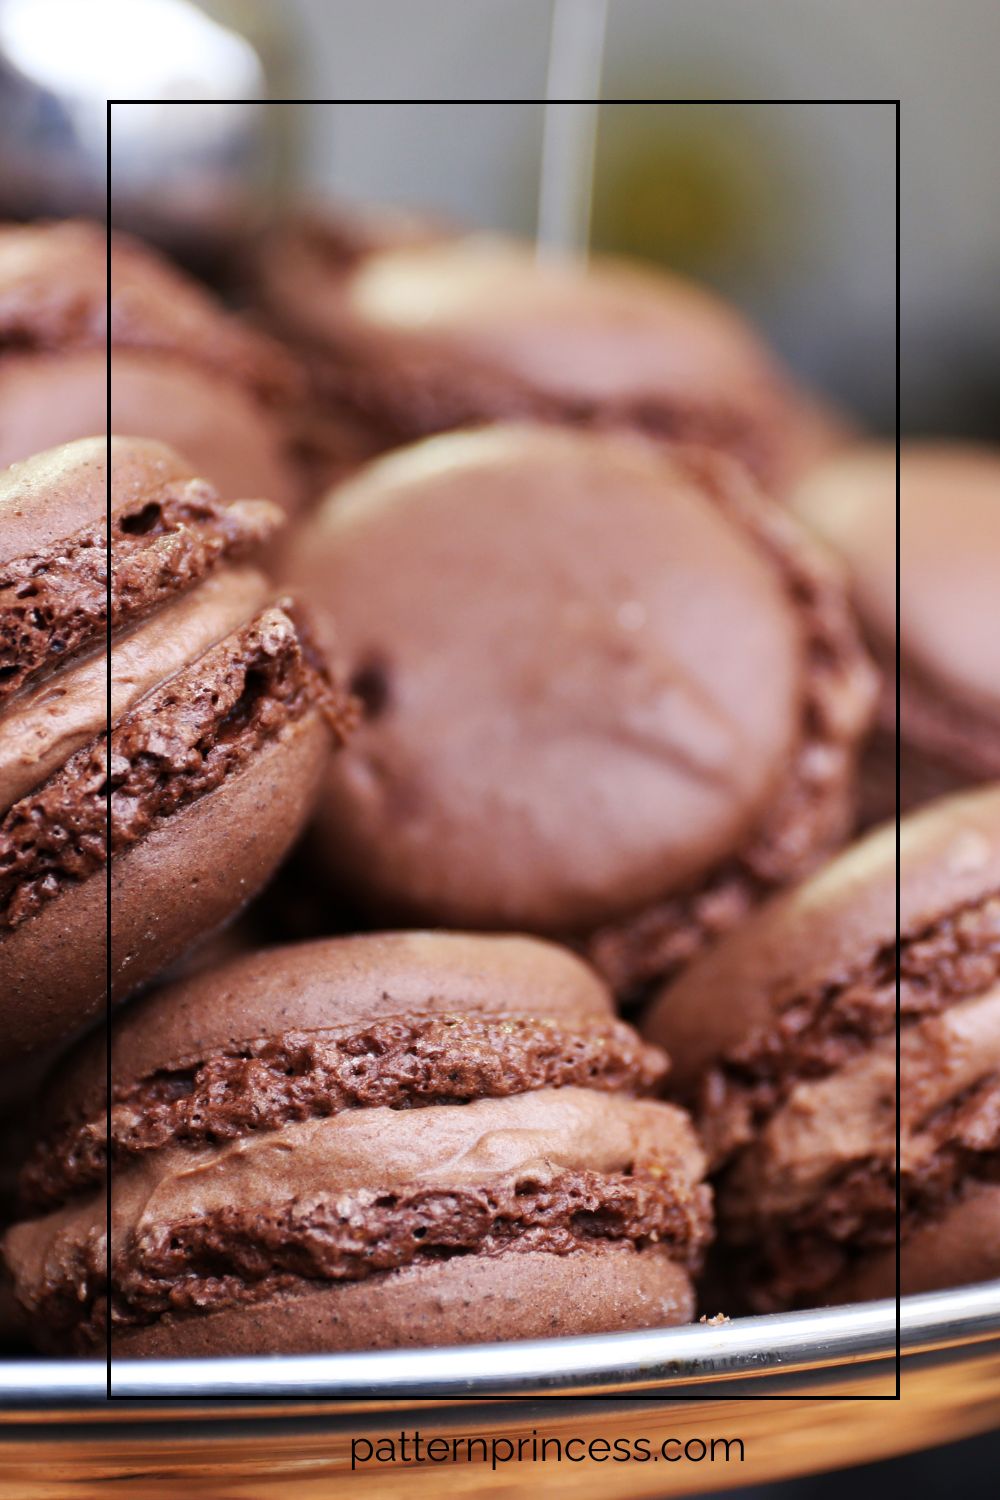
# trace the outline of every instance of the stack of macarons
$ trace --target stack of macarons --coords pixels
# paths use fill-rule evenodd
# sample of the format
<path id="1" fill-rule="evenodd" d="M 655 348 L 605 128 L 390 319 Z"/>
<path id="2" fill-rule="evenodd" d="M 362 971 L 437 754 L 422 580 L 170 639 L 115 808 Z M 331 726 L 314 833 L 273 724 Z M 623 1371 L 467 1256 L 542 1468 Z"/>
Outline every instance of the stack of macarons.
<path id="1" fill-rule="evenodd" d="M 0 228 L 0 485 L 0 1018 L 15 1067 L 0 1074 L 0 1141 L 3 1208 L 1 1297 L 40 1350 L 141 1358 L 396 1348 L 664 1327 L 706 1313 L 775 1310 L 890 1294 L 895 1288 L 897 1201 L 904 1292 L 1000 1275 L 1000 623 L 1000 459 L 984 451 L 915 447 L 903 455 L 903 602 L 895 618 L 895 455 L 864 445 L 797 385 L 740 315 L 706 292 L 651 270 L 538 261 L 525 247 L 411 215 L 299 215 L 266 236 L 244 288 L 265 334 L 141 244 L 115 238 L 107 303 L 103 233 L 79 223 Z M 858 832 L 894 813 L 897 692 L 905 806 L 896 915 L 896 825 Z M 102 430 L 105 341 L 112 345 L 111 439 Z M 37 1123 L 25 1129 L 23 1080 L 38 1097 Z"/>
<path id="2" fill-rule="evenodd" d="M 898 848 L 895 823 L 874 831 L 790 893 L 777 899 L 657 997 L 645 1020 L 645 1035 L 671 1050 L 674 1092 L 692 1105 L 716 1175 L 722 1278 L 732 1300 L 761 1310 L 891 1296 L 895 1292 L 898 1187 L 900 1282 L 903 1294 L 1000 1277 L 1000 785 L 939 800 L 902 820 Z M 897 1113 L 897 1000 L 899 1033 Z"/>
<path id="3" fill-rule="evenodd" d="M 615 1018 L 611 996 L 573 955 L 531 939 L 408 933 L 335 939 L 257 954 L 167 988 L 123 1012 L 112 1043 L 110 1101 L 102 1036 L 84 1048 L 52 1083 L 43 1134 L 21 1177 L 26 1217 L 8 1235 L 5 1253 L 42 1347 L 103 1352 L 110 1324 L 113 1350 L 124 1356 L 314 1351 L 492 1340 L 666 1325 L 692 1318 L 693 1284 L 711 1228 L 701 1146 L 684 1111 L 650 1097 L 667 1068 L 664 1056 Z M 113 1171 L 110 1252 L 105 1238 L 107 1122 Z"/>

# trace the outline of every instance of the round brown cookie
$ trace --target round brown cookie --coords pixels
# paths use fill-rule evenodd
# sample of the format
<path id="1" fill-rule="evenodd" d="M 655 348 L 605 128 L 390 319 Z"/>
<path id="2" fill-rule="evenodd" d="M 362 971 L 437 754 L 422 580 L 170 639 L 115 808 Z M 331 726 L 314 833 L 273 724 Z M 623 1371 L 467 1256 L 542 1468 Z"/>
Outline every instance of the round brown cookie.
<path id="1" fill-rule="evenodd" d="M 657 1325 L 689 1319 L 694 1311 L 691 1281 L 710 1233 L 710 1204 L 700 1148 L 684 1112 L 653 1099 L 667 1060 L 616 1018 L 606 987 L 572 954 L 532 939 L 403 932 L 339 939 L 266 951 L 144 997 L 116 1016 L 111 1054 L 113 1183 L 110 1293 L 105 1257 L 106 1071 L 101 1037 L 87 1041 L 51 1083 L 45 1131 L 22 1176 L 24 1215 L 3 1246 L 20 1301 L 44 1348 L 101 1347 L 110 1315 L 113 1341 L 120 1353 L 259 1353 L 458 1342 Z"/>
<path id="2" fill-rule="evenodd" d="M 315 437 L 333 473 L 378 453 L 438 432 L 494 421 L 527 418 L 578 426 L 635 430 L 653 437 L 718 445 L 749 463 L 768 484 L 780 489 L 844 439 L 845 427 L 814 399 L 801 395 L 742 315 L 706 289 L 662 272 L 601 258 L 584 265 L 556 257 L 539 260 L 531 246 L 492 235 L 461 233 L 411 216 L 333 213 L 290 218 L 272 233 L 258 258 L 255 297 L 274 327 L 299 352 L 311 375 L 318 420 Z"/>
<path id="3" fill-rule="evenodd" d="M 1000 778 L 1000 463 L 1000 450 L 959 445 L 908 443 L 901 453 L 900 498 L 901 507 L 899 616 L 901 768 L 901 812 L 970 783 Z M 884 678 L 877 734 L 870 749 L 864 780 L 864 814 L 869 823 L 895 816 L 897 703 L 896 452 L 886 446 L 857 449 L 814 471 L 793 497 L 794 508 L 840 555 L 847 567 L 859 613 Z"/>
<path id="4" fill-rule="evenodd" d="M 106 988 L 107 865 L 110 829 L 113 998 L 122 998 L 241 907 L 273 871 L 306 818 L 332 739 L 341 736 L 349 717 L 347 696 L 335 688 L 302 620 L 261 574 L 240 559 L 272 536 L 282 514 L 266 501 L 226 504 L 170 450 L 156 442 L 111 440 L 111 677 L 107 659 L 108 602 L 106 496 L 108 443 L 87 438 L 14 466 L 0 477 L 0 1021 L 9 1053 L 37 1049 L 75 1030 L 101 1006 Z"/>
<path id="5" fill-rule="evenodd" d="M 111 305 L 107 304 L 106 234 L 91 223 L 73 221 L 49 224 L 0 226 L 0 467 L 63 442 L 104 432 L 158 439 L 175 446 L 228 500 L 264 494 L 289 510 L 299 503 L 301 482 L 286 434 L 290 410 L 299 400 L 299 371 L 280 347 L 227 312 L 206 291 L 151 250 L 126 236 L 113 237 Z M 107 404 L 106 354 L 109 336 L 113 353 L 110 410 Z"/>
<path id="6" fill-rule="evenodd" d="M 896 988 L 900 998 L 902 1287 L 908 1293 L 1000 1274 L 1000 786 L 939 801 L 902 821 L 897 958 L 895 824 L 874 832 L 800 887 L 773 902 L 661 994 L 646 1018 L 644 1032 L 670 1049 L 675 1066 L 672 1089 L 693 1106 L 717 1174 L 720 1243 L 757 1308 L 798 1306 L 894 1293 L 896 1217 Z"/>
<path id="7" fill-rule="evenodd" d="M 762 501 L 739 466 L 713 453 L 665 449 L 631 437 L 522 425 L 441 436 L 381 460 L 331 497 L 293 542 L 288 576 L 319 609 L 332 607 L 355 689 L 367 705 L 366 722 L 326 779 L 314 845 L 339 894 L 360 903 L 369 920 L 543 932 L 581 943 L 622 994 L 676 969 L 714 935 L 742 917 L 767 889 L 801 875 L 840 840 L 850 823 L 856 744 L 868 721 L 873 685 L 838 583 L 788 517 Z"/>

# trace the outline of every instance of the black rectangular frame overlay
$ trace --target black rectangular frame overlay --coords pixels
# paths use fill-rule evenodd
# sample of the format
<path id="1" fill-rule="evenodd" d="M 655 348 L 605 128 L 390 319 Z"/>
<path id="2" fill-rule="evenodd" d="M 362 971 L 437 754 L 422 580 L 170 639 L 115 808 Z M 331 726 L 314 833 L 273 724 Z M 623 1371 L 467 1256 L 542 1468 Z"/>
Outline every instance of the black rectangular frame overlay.
<path id="1" fill-rule="evenodd" d="M 111 232 L 112 108 L 119 105 L 228 103 L 240 105 L 274 104 L 283 106 L 400 104 L 537 106 L 553 103 L 616 105 L 752 106 L 757 105 L 879 105 L 893 108 L 895 115 L 895 232 L 896 272 L 895 315 L 896 406 L 896 708 L 896 946 L 899 953 L 901 919 L 900 822 L 901 737 L 899 724 L 900 522 L 901 348 L 900 99 L 876 98 L 806 99 L 714 99 L 604 98 L 549 101 L 545 99 L 297 99 L 169 100 L 115 98 L 106 100 L 106 266 L 108 306 L 111 299 Z M 780 1394 L 740 1392 L 739 1401 L 901 1401 L 901 1283 L 900 1260 L 901 1203 L 898 1168 L 896 1182 L 895 1302 L 896 1306 L 895 1391 L 891 1394 Z M 112 951 L 110 834 L 111 830 L 110 778 L 107 797 L 106 934 L 107 958 L 105 1020 L 107 1101 L 106 1114 L 108 1181 L 106 1213 L 108 1274 L 110 1284 L 113 1176 L 111 1165 L 111 1017 Z M 468 1403 L 586 1400 L 609 1400 L 609 1393 L 541 1392 L 530 1395 L 501 1393 L 449 1397 L 449 1402 Z M 107 651 L 109 668 L 107 686 L 107 727 L 110 736 L 111 712 L 111 467 L 110 452 L 107 467 Z M 900 982 L 897 962 L 896 991 L 896 1133 L 897 1165 L 901 1154 Z M 628 1399 L 658 1403 L 724 1401 L 734 1397 L 712 1397 L 708 1388 L 706 1394 L 672 1395 L 669 1390 L 628 1393 Z M 187 1403 L 208 1399 L 230 1405 L 238 1401 L 287 1403 L 288 1396 L 256 1394 L 252 1397 L 204 1396 L 177 1393 L 154 1399 Z M 108 1402 L 149 1402 L 151 1398 L 113 1391 L 110 1318 L 109 1317 L 105 1353 Z M 112 350 L 109 332 L 106 350 L 106 436 L 110 429 Z M 308 1401 L 333 1405 L 345 1397 L 308 1397 Z"/>

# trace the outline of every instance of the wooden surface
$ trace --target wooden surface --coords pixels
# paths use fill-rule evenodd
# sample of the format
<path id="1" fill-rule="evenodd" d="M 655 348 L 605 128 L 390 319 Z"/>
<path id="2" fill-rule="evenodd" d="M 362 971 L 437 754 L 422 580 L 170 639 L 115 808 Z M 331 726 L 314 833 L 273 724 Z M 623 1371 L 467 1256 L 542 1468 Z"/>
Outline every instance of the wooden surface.
<path id="1" fill-rule="evenodd" d="M 484 1433 L 489 1436 L 550 1435 L 595 1438 L 742 1437 L 746 1451 L 745 1463 L 509 1463 L 492 1470 L 481 1462 L 398 1466 L 370 1464 L 351 1473 L 350 1436 L 398 1433 L 401 1422 L 391 1412 L 371 1419 L 360 1413 L 341 1431 L 319 1419 L 293 1427 L 274 1414 L 226 1424 L 176 1422 L 162 1429 L 140 1422 L 99 1422 L 57 1438 L 44 1421 L 11 1430 L 0 1446 L 0 1500 L 62 1500 L 108 1492 L 139 1500 L 184 1496 L 188 1500 L 316 1500 L 347 1492 L 365 1500 L 388 1500 L 403 1493 L 415 1500 L 461 1496 L 509 1497 L 536 1493 L 576 1500 L 691 1494 L 841 1467 L 949 1441 L 1000 1426 L 1000 1356 L 993 1351 L 945 1367 L 905 1363 L 901 1402 L 811 1399 L 807 1401 L 577 1402 L 566 1408 L 535 1402 L 527 1406 L 478 1408 L 472 1426 L 460 1407 L 407 1410 L 405 1424 L 424 1433 Z M 842 1389 L 857 1397 L 885 1391 L 885 1378 L 859 1368 Z"/>

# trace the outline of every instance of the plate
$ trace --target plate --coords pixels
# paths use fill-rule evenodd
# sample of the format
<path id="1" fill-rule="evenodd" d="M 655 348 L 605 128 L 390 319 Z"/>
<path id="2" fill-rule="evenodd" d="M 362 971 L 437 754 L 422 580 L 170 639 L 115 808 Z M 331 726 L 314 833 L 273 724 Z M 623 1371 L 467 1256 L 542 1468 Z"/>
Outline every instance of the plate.
<path id="1" fill-rule="evenodd" d="M 316 1356 L 190 1361 L 114 1361 L 109 1402 L 106 1366 L 94 1361 L 6 1361 L 0 1365 L 0 1496 L 28 1500 L 79 1495 L 85 1485 L 117 1481 L 132 1500 L 163 1496 L 238 1496 L 240 1500 L 319 1500 L 355 1480 L 369 1498 L 398 1493 L 403 1432 L 411 1438 L 405 1480 L 407 1496 L 517 1494 L 544 1483 L 547 1495 L 618 1497 L 692 1493 L 842 1467 L 1000 1427 L 1000 1281 L 902 1300 L 898 1325 L 899 1379 L 897 1388 L 897 1307 L 892 1301 L 656 1331 L 445 1349 Z M 454 1442 L 446 1460 L 416 1459 L 413 1432 Z M 521 1440 L 520 1462 L 507 1454 Z"/>

